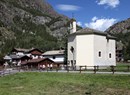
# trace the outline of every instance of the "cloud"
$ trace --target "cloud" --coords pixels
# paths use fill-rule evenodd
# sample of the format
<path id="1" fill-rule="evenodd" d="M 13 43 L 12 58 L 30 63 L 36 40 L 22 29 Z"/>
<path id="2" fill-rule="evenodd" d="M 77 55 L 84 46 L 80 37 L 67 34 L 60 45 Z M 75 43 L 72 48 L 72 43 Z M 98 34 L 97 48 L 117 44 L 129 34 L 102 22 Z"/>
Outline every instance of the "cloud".
<path id="1" fill-rule="evenodd" d="M 82 26 L 82 22 L 78 21 L 77 24 L 77 25 Z"/>
<path id="2" fill-rule="evenodd" d="M 92 18 L 92 20 L 93 22 L 97 20 L 98 18 L 96 16 Z"/>
<path id="3" fill-rule="evenodd" d="M 81 7 L 73 5 L 70 5 L 61 4 L 57 5 L 57 7 L 59 10 L 66 11 L 76 11 L 80 10 Z"/>
<path id="4" fill-rule="evenodd" d="M 112 19 L 107 18 L 103 18 L 99 19 L 95 16 L 96 17 L 93 17 L 91 22 L 89 23 L 85 23 L 85 26 L 90 28 L 102 31 L 104 31 L 111 26 L 117 22 L 117 19 L 111 18 Z"/>
<path id="5" fill-rule="evenodd" d="M 120 1 L 118 0 L 98 0 L 97 3 L 99 5 L 105 5 L 109 6 L 113 8 L 116 8 L 120 3 Z"/>

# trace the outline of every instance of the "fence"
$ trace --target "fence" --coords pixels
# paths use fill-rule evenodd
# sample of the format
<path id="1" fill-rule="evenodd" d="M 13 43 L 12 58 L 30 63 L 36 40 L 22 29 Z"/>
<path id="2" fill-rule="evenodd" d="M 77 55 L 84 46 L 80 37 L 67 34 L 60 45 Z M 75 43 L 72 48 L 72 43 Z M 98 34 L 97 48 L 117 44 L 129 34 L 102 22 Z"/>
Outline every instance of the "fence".
<path id="1" fill-rule="evenodd" d="M 127 66 L 80 66 L 80 70 L 79 68 L 80 73 L 82 73 L 82 71 L 93 71 L 94 75 L 95 74 L 98 72 L 112 72 L 113 75 L 115 72 L 129 72 L 130 70 L 130 65 L 125 65 Z M 82 69 L 83 68 L 85 69 Z M 88 68 L 90 69 L 87 69 Z"/>
<path id="2" fill-rule="evenodd" d="M 16 67 L 4 69 L 4 68 L 0 70 L 0 76 L 3 76 L 12 74 L 20 72 L 27 72 L 25 71 L 29 72 L 27 71 L 32 72 L 30 71 L 39 72 L 68 72 L 66 73 L 72 72 L 81 73 L 85 73 L 90 72 L 96 74 L 98 72 L 109 72 L 113 74 L 116 72 L 130 72 L 130 65 L 125 65 L 127 66 L 107 66 L 109 67 L 103 66 L 78 66 L 78 70 L 77 67 L 71 68 L 73 67 L 67 66 L 65 66 L 61 68 L 62 67 L 49 68 L 47 67 L 43 69 L 36 68 L 31 66 L 30 69 L 28 66 Z"/>
<path id="3" fill-rule="evenodd" d="M 14 74 L 14 70 L 12 73 L 12 69 L 5 69 L 7 70 L 4 69 L 2 70 L 0 70 L 0 77 L 3 76 L 7 75 Z"/>

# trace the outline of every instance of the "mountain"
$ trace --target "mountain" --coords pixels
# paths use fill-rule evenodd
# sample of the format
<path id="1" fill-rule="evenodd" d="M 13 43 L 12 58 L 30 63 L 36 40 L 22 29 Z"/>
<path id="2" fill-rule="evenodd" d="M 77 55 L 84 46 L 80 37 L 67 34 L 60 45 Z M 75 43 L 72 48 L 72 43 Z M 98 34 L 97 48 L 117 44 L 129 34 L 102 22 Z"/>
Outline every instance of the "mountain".
<path id="1" fill-rule="evenodd" d="M 117 23 L 112 26 L 105 31 L 105 32 L 109 33 L 109 34 L 114 36 L 117 37 L 117 41 L 120 42 L 121 42 L 121 44 L 117 44 L 117 47 L 119 47 L 119 45 L 123 44 L 123 51 L 124 59 L 126 60 L 130 60 L 130 18 L 128 18 L 128 19 Z"/>
<path id="2" fill-rule="evenodd" d="M 117 23 L 112 26 L 105 31 L 108 32 L 112 34 L 125 33 L 130 32 L 130 18 L 128 18 L 128 19 Z"/>
<path id="3" fill-rule="evenodd" d="M 41 49 L 44 51 L 52 49 L 57 49 L 61 47 L 64 47 L 64 41 L 61 39 L 64 39 L 64 37 L 67 33 L 68 29 L 67 23 L 68 25 L 69 18 L 63 15 L 59 14 L 53 9 L 51 5 L 44 0 L 0 0 L 0 54 L 5 54 L 10 51 L 13 47 L 28 48 L 32 48 L 32 47 Z"/>

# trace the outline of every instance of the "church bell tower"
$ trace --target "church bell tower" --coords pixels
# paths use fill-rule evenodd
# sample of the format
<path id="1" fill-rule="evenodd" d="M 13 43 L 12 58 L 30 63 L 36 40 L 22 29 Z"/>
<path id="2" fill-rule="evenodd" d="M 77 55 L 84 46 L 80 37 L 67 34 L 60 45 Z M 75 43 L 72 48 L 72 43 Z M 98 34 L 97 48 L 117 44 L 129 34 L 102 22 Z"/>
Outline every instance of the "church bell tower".
<path id="1" fill-rule="evenodd" d="M 77 32 L 76 31 L 76 21 L 73 17 L 70 22 L 70 34 Z"/>

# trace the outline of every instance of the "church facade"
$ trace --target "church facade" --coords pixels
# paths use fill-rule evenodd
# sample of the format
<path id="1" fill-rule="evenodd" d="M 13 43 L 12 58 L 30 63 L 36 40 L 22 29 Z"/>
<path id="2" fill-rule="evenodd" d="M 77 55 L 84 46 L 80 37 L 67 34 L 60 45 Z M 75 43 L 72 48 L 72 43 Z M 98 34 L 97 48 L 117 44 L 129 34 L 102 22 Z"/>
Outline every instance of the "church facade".
<path id="1" fill-rule="evenodd" d="M 88 28 L 82 29 L 78 31 L 76 31 L 76 22 L 74 19 L 72 22 L 71 20 L 71 24 L 70 35 L 68 37 L 68 65 L 72 67 L 77 66 L 75 67 L 82 66 L 109 66 L 113 65 L 114 66 L 116 65 L 115 50 L 115 43 L 116 45 L 115 37 L 113 37 L 109 35 L 106 33 L 92 29 Z"/>

